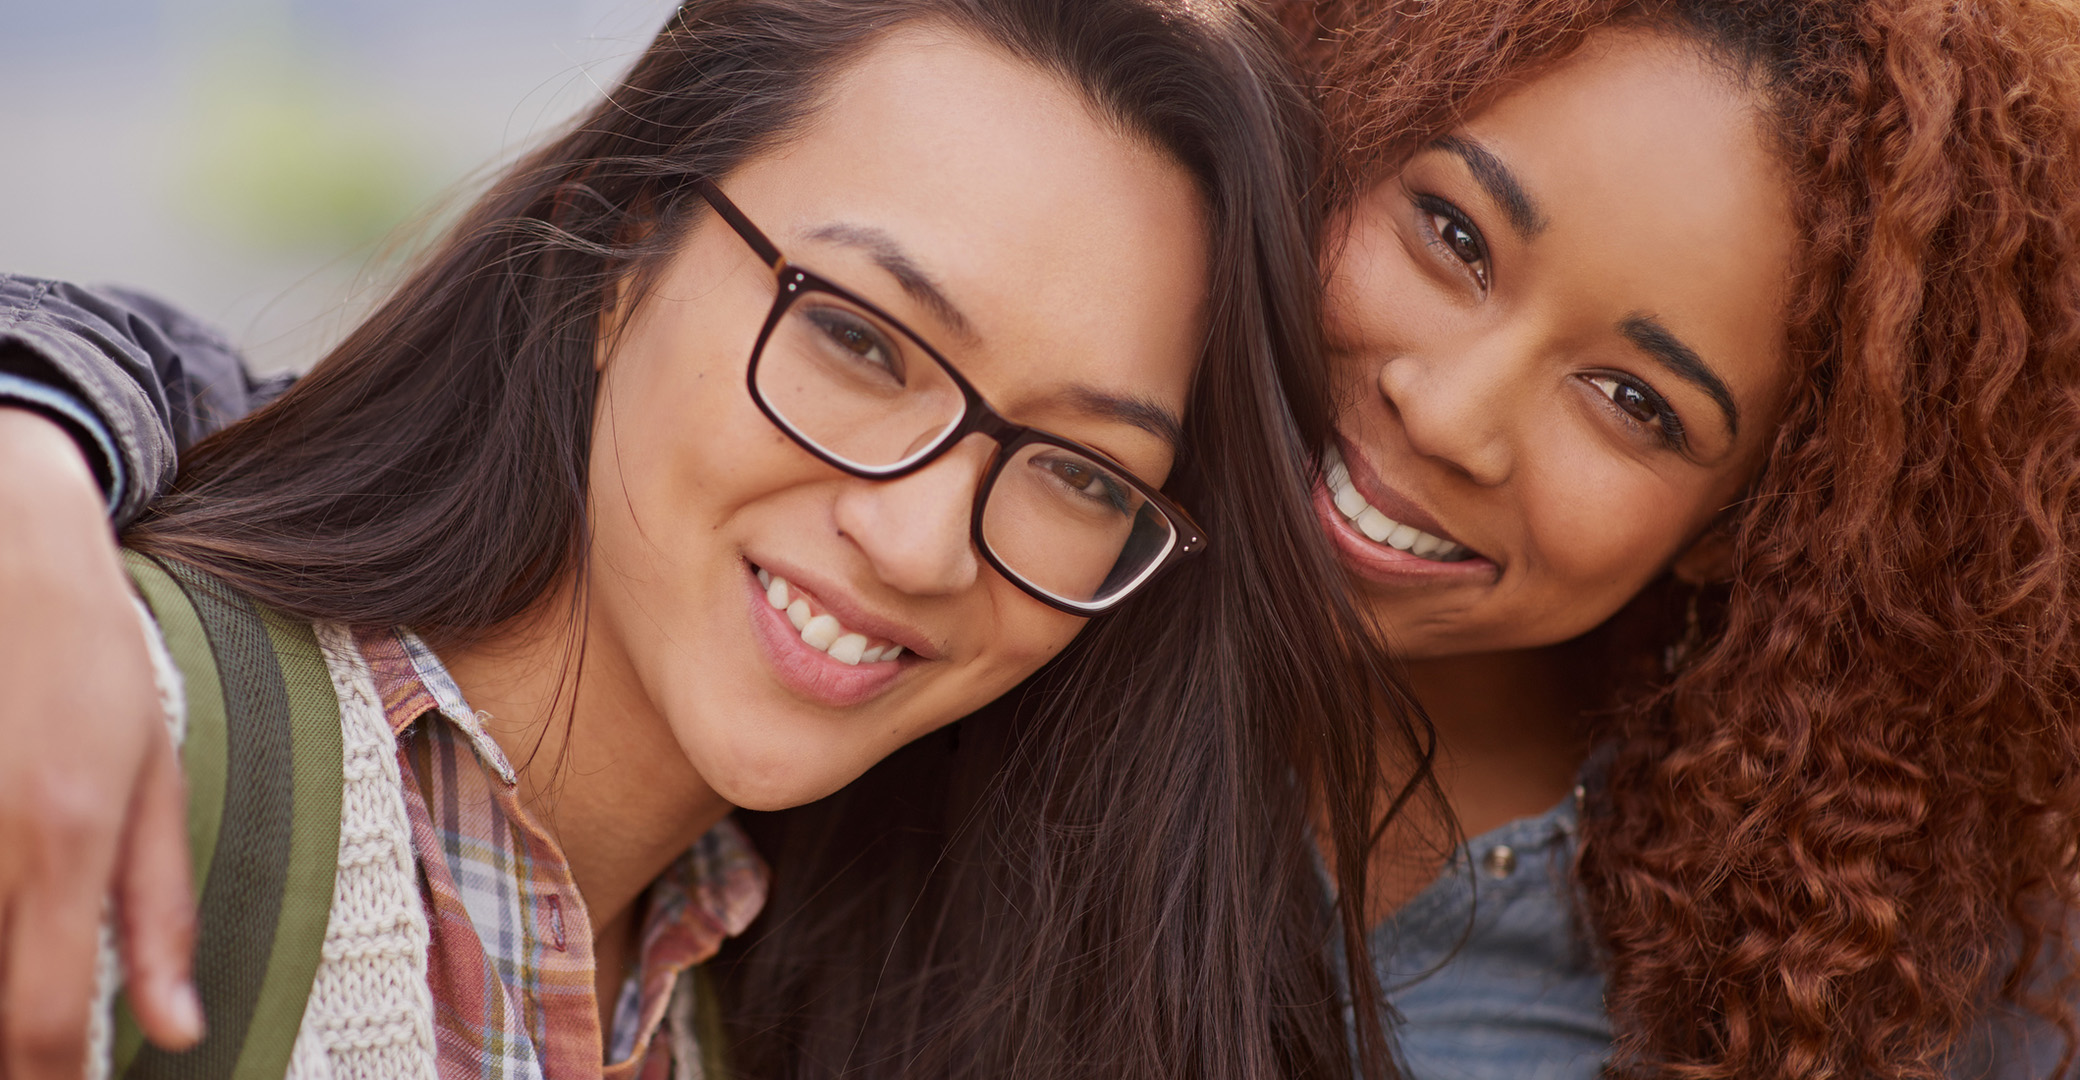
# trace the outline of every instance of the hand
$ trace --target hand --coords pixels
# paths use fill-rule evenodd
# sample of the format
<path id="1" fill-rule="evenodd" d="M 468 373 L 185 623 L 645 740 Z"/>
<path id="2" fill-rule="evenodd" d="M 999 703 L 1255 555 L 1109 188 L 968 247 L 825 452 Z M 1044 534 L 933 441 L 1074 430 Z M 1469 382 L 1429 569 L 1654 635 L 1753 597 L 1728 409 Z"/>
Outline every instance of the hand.
<path id="1" fill-rule="evenodd" d="M 39 414 L 0 405 L 0 1080 L 78 1080 L 83 1071 L 104 902 L 113 899 L 129 1002 L 146 1038 L 167 1049 L 183 1049 L 201 1038 L 203 1017 L 189 978 L 194 919 L 182 776 L 165 724 L 149 656 L 95 479 L 68 432 Z"/>

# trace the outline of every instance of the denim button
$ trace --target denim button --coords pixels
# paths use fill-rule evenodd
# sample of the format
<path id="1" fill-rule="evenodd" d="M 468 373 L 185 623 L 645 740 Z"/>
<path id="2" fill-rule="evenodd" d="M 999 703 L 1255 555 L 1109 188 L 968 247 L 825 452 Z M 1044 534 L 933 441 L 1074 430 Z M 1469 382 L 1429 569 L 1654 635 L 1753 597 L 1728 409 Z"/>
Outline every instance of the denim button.
<path id="1" fill-rule="evenodd" d="M 1499 879 L 1508 877 L 1514 870 L 1517 864 L 1517 855 L 1509 845 L 1498 844 L 1487 851 L 1482 860 L 1483 867 L 1490 876 Z"/>

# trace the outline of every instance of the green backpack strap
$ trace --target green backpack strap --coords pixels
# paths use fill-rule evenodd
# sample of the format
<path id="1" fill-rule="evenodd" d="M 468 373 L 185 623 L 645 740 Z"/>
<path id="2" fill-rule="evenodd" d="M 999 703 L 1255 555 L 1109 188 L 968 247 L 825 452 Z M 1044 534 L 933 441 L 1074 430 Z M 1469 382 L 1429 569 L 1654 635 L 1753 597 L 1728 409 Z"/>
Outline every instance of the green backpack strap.
<path id="1" fill-rule="evenodd" d="M 342 776 L 341 723 L 336 693 L 311 628 L 258 604 L 216 578 L 186 565 L 125 551 L 126 568 L 155 618 L 185 685 L 188 724 L 181 756 L 189 787 L 189 834 L 199 904 L 194 976 L 207 1023 L 207 1035 L 196 1047 L 176 1055 L 145 1044 L 128 1008 L 118 1008 L 113 1076 L 129 1080 L 277 1080 L 285 1074 L 321 954 L 332 901 L 338 854 Z"/>
<path id="2" fill-rule="evenodd" d="M 701 1059 L 699 1075 L 708 1080 L 721 1080 L 736 1075 L 729 1065 L 728 1053 L 728 1033 L 724 1023 L 717 986 L 707 967 L 703 965 L 692 970 L 695 992 L 693 1020 Z"/>

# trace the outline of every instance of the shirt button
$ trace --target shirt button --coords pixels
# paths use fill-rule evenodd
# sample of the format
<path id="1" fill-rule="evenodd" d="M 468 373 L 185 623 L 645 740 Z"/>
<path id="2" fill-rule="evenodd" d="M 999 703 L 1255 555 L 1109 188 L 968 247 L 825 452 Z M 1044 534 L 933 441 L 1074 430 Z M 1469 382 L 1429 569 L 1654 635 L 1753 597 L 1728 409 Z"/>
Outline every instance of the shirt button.
<path id="1" fill-rule="evenodd" d="M 559 952 L 568 951 L 560 897 L 551 894 L 547 899 L 548 916 L 552 933 L 554 946 Z"/>
<path id="2" fill-rule="evenodd" d="M 1483 869 L 1489 876 L 1499 879 L 1508 877 L 1517 866 L 1517 856 L 1513 849 L 1507 845 L 1496 845 L 1488 850 L 1482 860 Z"/>

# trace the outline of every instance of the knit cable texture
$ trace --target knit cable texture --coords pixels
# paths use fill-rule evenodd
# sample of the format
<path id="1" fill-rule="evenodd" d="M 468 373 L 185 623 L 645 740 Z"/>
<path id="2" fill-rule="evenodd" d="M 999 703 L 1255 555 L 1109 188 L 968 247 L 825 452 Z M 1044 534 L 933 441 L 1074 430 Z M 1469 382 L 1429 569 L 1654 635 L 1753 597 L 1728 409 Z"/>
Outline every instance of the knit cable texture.
<path id="1" fill-rule="evenodd" d="M 335 623 L 313 627 L 341 705 L 343 762 L 340 844 L 334 895 L 322 955 L 292 1057 L 290 1080 L 432 1080 L 436 1075 L 432 1001 L 427 974 L 429 928 L 417 876 L 395 740 L 367 664 L 348 629 Z"/>

